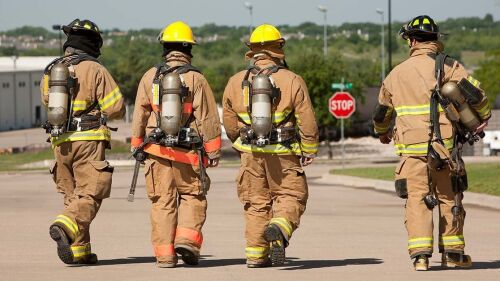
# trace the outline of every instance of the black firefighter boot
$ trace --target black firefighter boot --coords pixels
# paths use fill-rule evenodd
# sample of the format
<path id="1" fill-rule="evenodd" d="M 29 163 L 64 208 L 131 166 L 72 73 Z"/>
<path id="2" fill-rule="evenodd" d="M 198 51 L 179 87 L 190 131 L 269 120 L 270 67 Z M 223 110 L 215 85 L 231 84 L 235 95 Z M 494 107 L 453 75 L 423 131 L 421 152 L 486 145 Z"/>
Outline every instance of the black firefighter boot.
<path id="1" fill-rule="evenodd" d="M 63 263 L 68 264 L 74 264 L 74 259 L 73 254 L 71 248 L 71 243 L 70 239 L 66 233 L 63 228 L 55 224 L 50 226 L 49 231 L 50 236 L 57 244 L 57 252 L 60 259 Z"/>
<path id="2" fill-rule="evenodd" d="M 198 265 L 199 261 L 199 258 L 195 250 L 191 247 L 187 245 L 183 244 L 179 244 L 175 245 L 175 252 L 180 255 L 181 255 L 181 258 L 185 264 L 195 266 L 193 265 Z"/>
<path id="3" fill-rule="evenodd" d="M 472 260 L 470 256 L 462 253 L 449 252 L 445 252 L 442 256 L 442 266 L 448 268 L 468 268 L 472 266 Z"/>
<path id="4" fill-rule="evenodd" d="M 285 249 L 287 241 L 285 239 L 280 229 L 277 225 L 271 224 L 264 230 L 264 237 L 266 241 L 270 243 L 270 258 L 273 265 L 279 266 L 285 264 Z"/>
<path id="5" fill-rule="evenodd" d="M 49 233 L 51 237 L 57 244 L 57 252 L 60 259 L 63 263 L 68 264 L 96 264 L 98 261 L 97 255 L 93 253 L 88 254 L 82 257 L 75 259 L 71 246 L 72 241 L 65 231 L 64 228 L 56 224 L 52 224 L 49 229 Z"/>

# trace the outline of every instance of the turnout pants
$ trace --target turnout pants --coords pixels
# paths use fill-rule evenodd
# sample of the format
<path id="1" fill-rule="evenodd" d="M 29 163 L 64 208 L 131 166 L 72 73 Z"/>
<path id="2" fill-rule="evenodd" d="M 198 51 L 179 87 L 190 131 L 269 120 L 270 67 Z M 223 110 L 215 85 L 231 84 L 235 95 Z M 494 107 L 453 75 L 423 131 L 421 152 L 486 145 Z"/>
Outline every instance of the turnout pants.
<path id="1" fill-rule="evenodd" d="M 146 186 L 147 194 L 152 203 L 151 214 L 151 221 L 152 231 L 151 238 L 154 252 L 158 262 L 176 262 L 176 256 L 174 248 L 178 246 L 184 246 L 191 250 L 197 255 L 199 255 L 203 240 L 202 232 L 202 228 L 206 219 L 207 202 L 206 197 L 203 193 L 199 179 L 199 169 L 188 164 L 172 161 L 151 155 L 148 158 L 145 162 L 145 168 Z M 209 179 L 207 175 L 207 188 L 209 185 Z"/>
<path id="2" fill-rule="evenodd" d="M 105 159 L 105 153 L 106 141 L 76 141 L 74 142 L 65 142 L 54 148 L 55 164 L 51 167 L 50 171 L 57 186 L 57 191 L 64 195 L 64 209 L 61 214 L 56 217 L 55 224 L 63 228 L 70 238 L 72 242 L 71 248 L 75 259 L 81 258 L 91 253 L 90 244 L 90 224 L 95 217 L 101 205 L 102 200 L 110 196 L 113 169 Z"/>
<path id="3" fill-rule="evenodd" d="M 433 211 L 428 209 L 423 199 L 429 193 L 427 165 L 427 157 L 402 156 L 395 172 L 396 183 L 404 185 L 406 184 L 408 196 L 406 203 L 405 219 L 405 223 L 408 234 L 408 250 L 411 258 L 421 254 L 431 255 L 433 251 Z M 463 253 L 465 245 L 463 231 L 464 221 L 465 215 L 458 217 L 457 221 L 453 221 L 452 207 L 454 206 L 454 194 L 452 190 L 452 185 L 450 177 L 450 170 L 447 168 L 437 172 L 431 172 L 432 187 L 440 204 L 434 208 L 439 211 L 439 252 L 454 252 Z"/>
<path id="4" fill-rule="evenodd" d="M 241 167 L 236 180 L 239 200 L 243 203 L 244 207 L 246 223 L 246 256 L 249 261 L 264 262 L 268 258 L 269 244 L 264 238 L 264 230 L 270 224 L 278 225 L 286 240 L 287 246 L 294 230 L 299 227 L 300 218 L 305 211 L 308 194 L 308 188 L 305 174 L 299 162 L 299 157 L 292 155 L 281 155 L 262 153 L 241 153 Z"/>

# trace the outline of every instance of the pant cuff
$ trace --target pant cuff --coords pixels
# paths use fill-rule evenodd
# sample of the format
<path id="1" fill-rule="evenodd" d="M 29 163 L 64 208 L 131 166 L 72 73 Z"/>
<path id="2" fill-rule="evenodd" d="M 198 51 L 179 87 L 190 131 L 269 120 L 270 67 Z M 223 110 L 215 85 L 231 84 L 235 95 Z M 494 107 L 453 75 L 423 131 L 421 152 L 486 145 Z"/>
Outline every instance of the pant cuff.
<path id="1" fill-rule="evenodd" d="M 423 249 L 421 250 L 419 250 L 414 252 L 410 254 L 410 258 L 412 259 L 420 255 L 425 255 L 429 257 L 432 256 L 432 249 L 426 249 L 428 250 Z"/>

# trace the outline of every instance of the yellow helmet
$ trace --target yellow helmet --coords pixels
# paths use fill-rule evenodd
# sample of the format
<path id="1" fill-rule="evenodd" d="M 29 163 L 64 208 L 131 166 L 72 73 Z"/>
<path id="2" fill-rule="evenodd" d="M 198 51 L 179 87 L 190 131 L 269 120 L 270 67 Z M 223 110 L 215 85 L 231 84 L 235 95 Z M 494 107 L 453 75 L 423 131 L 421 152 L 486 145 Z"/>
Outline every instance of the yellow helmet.
<path id="1" fill-rule="evenodd" d="M 282 41 L 284 42 L 284 37 L 283 39 L 279 31 L 275 26 L 268 24 L 263 24 L 254 29 L 256 30 L 254 30 L 251 34 L 249 44 L 264 44 L 265 42 Z"/>
<path id="2" fill-rule="evenodd" d="M 196 44 L 191 28 L 185 23 L 181 21 L 177 21 L 170 24 L 161 31 L 158 37 L 158 41 L 163 44 L 164 43 L 183 43 Z"/>

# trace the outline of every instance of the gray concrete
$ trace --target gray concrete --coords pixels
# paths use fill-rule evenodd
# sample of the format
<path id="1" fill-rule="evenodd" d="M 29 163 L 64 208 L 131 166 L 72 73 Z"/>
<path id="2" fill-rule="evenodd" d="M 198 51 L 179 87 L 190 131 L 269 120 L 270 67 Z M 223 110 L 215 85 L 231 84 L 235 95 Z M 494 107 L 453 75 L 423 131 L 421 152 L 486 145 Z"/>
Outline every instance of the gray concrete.
<path id="1" fill-rule="evenodd" d="M 237 168 L 218 168 L 210 171 L 213 183 L 209 196 L 208 219 L 204 230 L 205 242 L 203 250 L 203 259 L 197 268 L 187 268 L 182 265 L 175 269 L 160 269 L 155 266 L 149 239 L 150 231 L 148 208 L 149 204 L 144 191 L 144 181 L 141 176 L 136 202 L 130 204 L 126 199 L 131 173 L 131 169 L 121 169 L 115 172 L 112 197 L 105 202 L 92 227 L 93 249 L 101 259 L 99 266 L 81 267 L 65 266 L 58 260 L 55 250 L 55 243 L 48 237 L 48 227 L 62 206 L 62 197 L 57 194 L 48 174 L 39 172 L 0 174 L 0 280 L 7 280 L 188 280 L 417 280 L 483 280 L 500 280 L 500 222 L 499 218 L 500 212 L 472 207 L 468 208 L 466 232 L 467 249 L 476 263 L 472 270 L 442 270 L 438 267 L 439 255 L 432 257 L 433 272 L 419 273 L 411 271 L 406 249 L 406 234 L 403 224 L 403 201 L 390 194 L 361 189 L 354 189 L 315 181 L 331 167 L 324 165 L 314 165 L 306 169 L 310 179 L 310 195 L 308 208 L 287 252 L 289 262 L 285 267 L 249 270 L 244 264 L 244 248 L 242 208 L 237 199 L 234 183 Z"/>
<path id="2" fill-rule="evenodd" d="M 353 188 L 372 189 L 383 192 L 394 193 L 395 191 L 394 182 L 392 181 L 371 179 L 351 176 L 339 175 L 333 175 L 328 173 L 321 176 L 323 177 L 315 182 L 320 183 L 324 183 L 339 186 L 345 186 Z M 469 192 L 466 191 L 463 204 L 468 205 L 474 205 L 479 207 L 492 208 L 500 211 L 500 197 L 491 195 Z"/>

